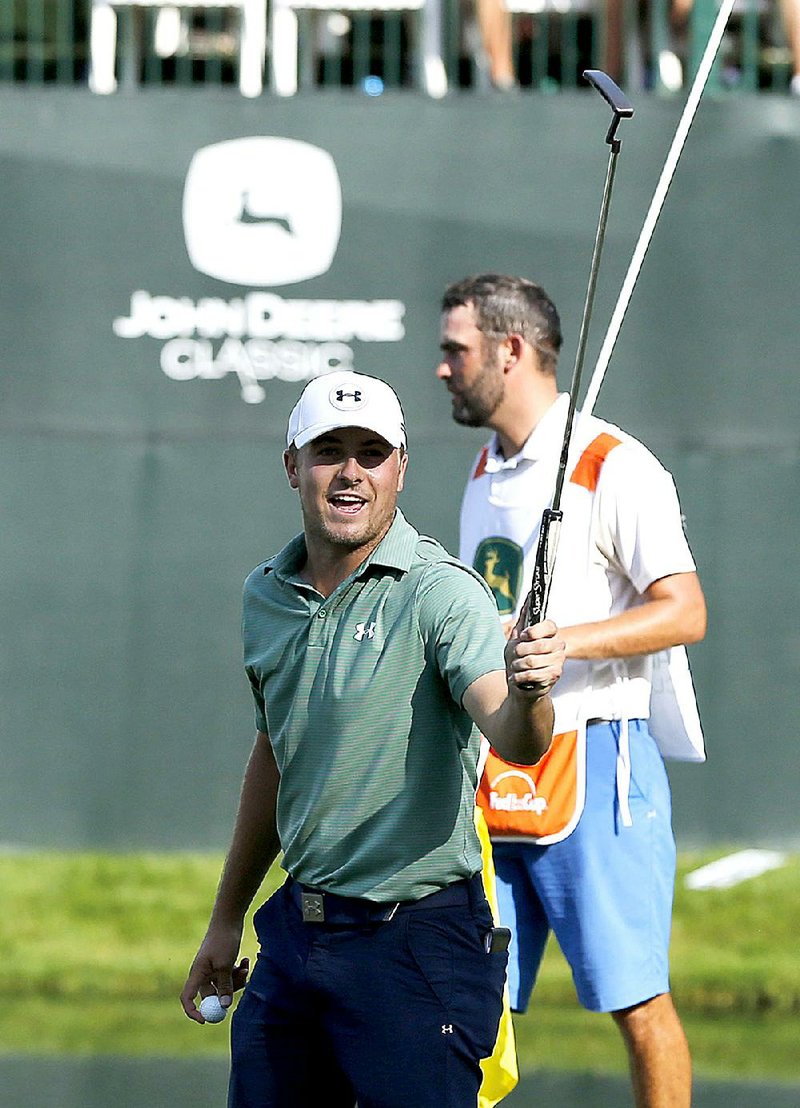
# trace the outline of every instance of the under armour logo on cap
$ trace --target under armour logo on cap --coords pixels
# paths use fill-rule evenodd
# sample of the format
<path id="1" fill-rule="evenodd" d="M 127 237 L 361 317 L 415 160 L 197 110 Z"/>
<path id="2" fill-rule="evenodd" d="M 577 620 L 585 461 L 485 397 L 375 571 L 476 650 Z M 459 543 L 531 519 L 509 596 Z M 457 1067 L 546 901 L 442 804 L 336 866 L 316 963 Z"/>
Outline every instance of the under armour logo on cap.
<path id="1" fill-rule="evenodd" d="M 330 399 L 332 404 L 337 407 L 347 410 L 351 410 L 360 406 L 364 403 L 364 399 L 362 391 L 357 389 L 351 392 L 346 391 L 340 388 L 332 390 Z"/>
<path id="2" fill-rule="evenodd" d="M 307 385 L 290 416 L 287 432 L 287 446 L 295 445 L 298 449 L 324 434 L 339 429 L 354 427 L 372 431 L 395 448 L 406 447 L 407 442 L 404 418 L 399 400 L 393 389 L 385 382 L 377 378 L 345 371 L 338 371 L 315 378 Z"/>

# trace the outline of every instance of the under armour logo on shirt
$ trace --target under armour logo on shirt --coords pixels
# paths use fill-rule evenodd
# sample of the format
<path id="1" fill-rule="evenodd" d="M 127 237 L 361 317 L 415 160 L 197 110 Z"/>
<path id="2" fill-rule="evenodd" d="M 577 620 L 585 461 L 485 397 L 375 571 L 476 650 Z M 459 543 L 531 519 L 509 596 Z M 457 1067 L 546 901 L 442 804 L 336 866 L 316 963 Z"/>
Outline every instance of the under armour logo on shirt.
<path id="1" fill-rule="evenodd" d="M 376 625 L 374 622 L 366 623 L 363 622 L 356 624 L 356 631 L 354 635 L 354 639 L 359 642 L 365 639 L 373 639 L 375 635 Z"/>
<path id="2" fill-rule="evenodd" d="M 441 1034 L 454 1034 L 453 1024 L 445 1024 L 441 1026 Z"/>

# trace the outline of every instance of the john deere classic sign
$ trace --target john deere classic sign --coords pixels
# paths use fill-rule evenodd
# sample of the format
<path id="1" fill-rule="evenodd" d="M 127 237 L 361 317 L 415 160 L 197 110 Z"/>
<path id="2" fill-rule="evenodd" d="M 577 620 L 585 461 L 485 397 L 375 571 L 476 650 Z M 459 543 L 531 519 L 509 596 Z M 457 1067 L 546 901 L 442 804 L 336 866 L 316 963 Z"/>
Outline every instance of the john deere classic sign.
<path id="1" fill-rule="evenodd" d="M 286 285 L 315 278 L 330 270 L 339 242 L 342 218 L 342 195 L 337 171 L 330 153 L 307 143 L 281 137 L 249 137 L 209 145 L 195 152 L 186 176 L 183 199 L 183 229 L 187 254 L 195 269 L 218 280 L 247 287 Z M 264 381 L 274 378 L 287 381 L 306 380 L 333 370 L 355 368 L 353 342 L 398 342 L 404 338 L 405 305 L 398 300 L 287 299 L 273 292 L 250 291 L 232 298 L 165 294 L 139 289 L 132 293 L 128 313 L 113 320 L 114 334 L 125 339 L 153 338 L 161 341 L 160 368 L 173 381 L 214 380 L 236 375 L 244 402 L 259 403 L 265 398 Z"/>

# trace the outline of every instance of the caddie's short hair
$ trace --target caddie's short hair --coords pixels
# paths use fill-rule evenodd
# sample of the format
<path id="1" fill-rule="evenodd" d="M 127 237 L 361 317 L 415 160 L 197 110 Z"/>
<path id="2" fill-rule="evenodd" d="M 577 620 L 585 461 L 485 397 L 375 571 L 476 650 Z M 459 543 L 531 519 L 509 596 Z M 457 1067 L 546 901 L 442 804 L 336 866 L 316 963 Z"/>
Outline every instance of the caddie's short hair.
<path id="1" fill-rule="evenodd" d="M 490 273 L 467 277 L 452 283 L 445 290 L 442 300 L 442 311 L 448 311 L 457 306 L 472 306 L 478 329 L 491 338 L 517 332 L 540 353 L 543 370 L 554 373 L 562 342 L 561 324 L 557 309 L 543 287 L 522 277 Z"/>

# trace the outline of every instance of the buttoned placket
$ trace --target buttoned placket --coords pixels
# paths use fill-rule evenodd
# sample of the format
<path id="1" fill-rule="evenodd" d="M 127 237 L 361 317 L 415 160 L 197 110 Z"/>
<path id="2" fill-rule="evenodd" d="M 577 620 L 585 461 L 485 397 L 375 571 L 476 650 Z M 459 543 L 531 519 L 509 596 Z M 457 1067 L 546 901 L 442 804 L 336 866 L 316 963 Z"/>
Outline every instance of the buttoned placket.
<path id="1" fill-rule="evenodd" d="M 310 612 L 310 621 L 308 641 L 308 647 L 327 647 L 329 639 L 329 623 L 331 619 L 335 619 L 336 611 L 350 593 L 357 578 L 355 577 L 341 584 L 329 597 L 323 599 L 315 591 L 310 598 L 310 605 L 318 600 L 318 606 L 315 611 Z"/>

